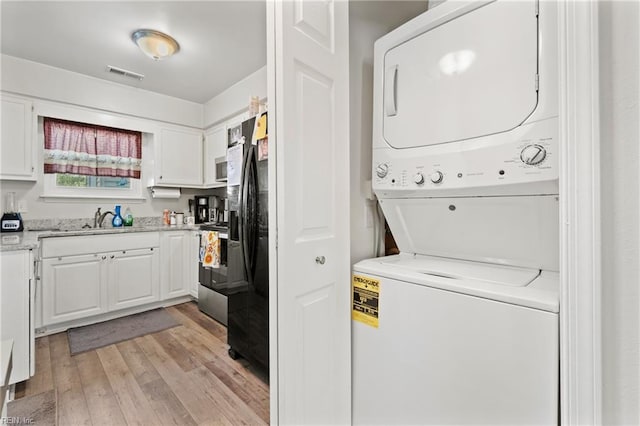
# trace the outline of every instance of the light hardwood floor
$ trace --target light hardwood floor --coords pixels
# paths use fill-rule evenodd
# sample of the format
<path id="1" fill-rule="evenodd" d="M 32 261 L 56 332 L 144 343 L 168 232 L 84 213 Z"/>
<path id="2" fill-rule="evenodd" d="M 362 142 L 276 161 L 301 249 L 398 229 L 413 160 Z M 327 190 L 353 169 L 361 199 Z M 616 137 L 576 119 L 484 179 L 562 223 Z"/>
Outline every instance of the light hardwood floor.
<path id="1" fill-rule="evenodd" d="M 58 396 L 58 422 L 59 426 L 76 425 L 260 425 L 269 423 L 269 388 L 243 360 L 234 361 L 227 355 L 226 328 L 199 312 L 195 303 L 186 303 L 165 309 L 183 325 L 163 331 L 76 355 L 70 356 L 66 332 L 36 339 L 36 376 L 16 387 L 16 398 L 37 394 L 55 388 Z"/>

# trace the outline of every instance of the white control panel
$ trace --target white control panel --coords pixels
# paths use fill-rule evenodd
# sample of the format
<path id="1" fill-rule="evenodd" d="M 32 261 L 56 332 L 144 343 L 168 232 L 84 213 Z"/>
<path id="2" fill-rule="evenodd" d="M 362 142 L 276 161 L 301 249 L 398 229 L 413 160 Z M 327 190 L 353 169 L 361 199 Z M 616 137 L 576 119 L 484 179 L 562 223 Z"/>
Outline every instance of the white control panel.
<path id="1" fill-rule="evenodd" d="M 399 150 L 389 148 L 375 149 L 373 155 L 374 168 L 373 187 L 379 197 L 447 196 L 464 195 L 524 195 L 557 193 L 558 165 L 557 117 L 520 127 L 510 132 L 469 140 L 429 147 Z M 435 192 L 431 195 L 424 193 Z"/>

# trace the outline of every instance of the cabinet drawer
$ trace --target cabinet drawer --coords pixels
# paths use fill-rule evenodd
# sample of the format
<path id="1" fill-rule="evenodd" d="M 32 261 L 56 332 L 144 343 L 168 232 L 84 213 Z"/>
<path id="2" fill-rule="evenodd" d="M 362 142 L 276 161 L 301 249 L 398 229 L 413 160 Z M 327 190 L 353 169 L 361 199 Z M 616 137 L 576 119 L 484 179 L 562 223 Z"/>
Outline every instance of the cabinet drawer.
<path id="1" fill-rule="evenodd" d="M 109 234 L 78 236 L 49 237 L 42 240 L 42 257 L 47 258 L 100 253 L 114 251 L 130 250 L 153 247 L 159 247 L 159 232 L 136 232 L 124 234 L 120 233 L 114 234 Z"/>

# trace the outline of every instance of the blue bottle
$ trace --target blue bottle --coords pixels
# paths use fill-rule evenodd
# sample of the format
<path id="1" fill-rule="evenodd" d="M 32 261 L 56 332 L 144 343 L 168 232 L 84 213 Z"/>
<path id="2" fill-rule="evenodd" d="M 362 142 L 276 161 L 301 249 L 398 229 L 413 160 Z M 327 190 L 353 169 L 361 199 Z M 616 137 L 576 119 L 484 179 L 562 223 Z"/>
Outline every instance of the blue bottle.
<path id="1" fill-rule="evenodd" d="M 123 226 L 123 219 L 121 215 L 121 205 L 115 205 L 115 211 L 114 216 L 112 220 L 112 226 L 115 227 L 119 227 Z"/>

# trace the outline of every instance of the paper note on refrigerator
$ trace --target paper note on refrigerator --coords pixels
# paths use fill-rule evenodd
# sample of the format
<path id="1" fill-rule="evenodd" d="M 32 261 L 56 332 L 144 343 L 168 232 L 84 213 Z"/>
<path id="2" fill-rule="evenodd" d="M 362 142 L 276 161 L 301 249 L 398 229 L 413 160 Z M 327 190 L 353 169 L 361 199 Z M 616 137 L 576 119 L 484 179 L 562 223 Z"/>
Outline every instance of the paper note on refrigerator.
<path id="1" fill-rule="evenodd" d="M 267 113 L 265 112 L 257 119 L 256 120 L 256 132 L 255 130 L 256 137 L 254 137 L 258 140 L 262 139 L 266 137 L 267 137 Z"/>
<path id="2" fill-rule="evenodd" d="M 240 185 L 241 181 L 241 174 L 243 150 L 243 145 L 239 144 L 228 148 L 227 154 L 227 185 L 229 186 Z"/>

